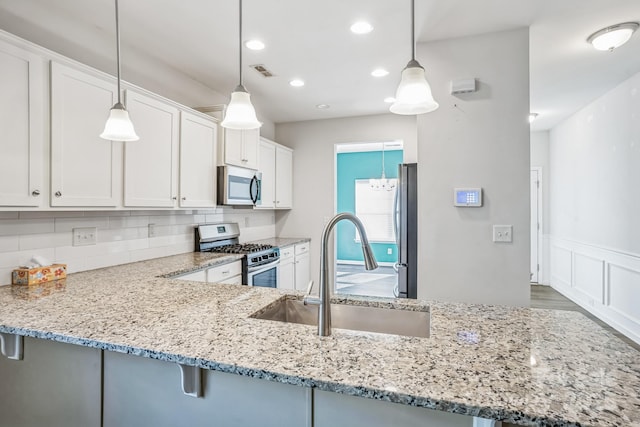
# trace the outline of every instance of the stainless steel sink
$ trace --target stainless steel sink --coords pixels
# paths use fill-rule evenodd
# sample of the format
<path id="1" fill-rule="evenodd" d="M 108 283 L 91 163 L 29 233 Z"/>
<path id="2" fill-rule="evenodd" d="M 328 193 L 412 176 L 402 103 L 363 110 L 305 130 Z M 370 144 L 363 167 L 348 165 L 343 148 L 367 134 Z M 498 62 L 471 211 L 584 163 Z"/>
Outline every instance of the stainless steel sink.
<path id="1" fill-rule="evenodd" d="M 430 311 L 416 311 L 393 308 L 388 308 L 332 303 L 331 308 L 332 327 L 336 328 L 392 334 L 419 337 L 429 337 L 430 331 Z M 311 325 L 318 325 L 318 306 L 304 305 L 302 300 L 283 298 L 252 315 L 253 318 Z"/>

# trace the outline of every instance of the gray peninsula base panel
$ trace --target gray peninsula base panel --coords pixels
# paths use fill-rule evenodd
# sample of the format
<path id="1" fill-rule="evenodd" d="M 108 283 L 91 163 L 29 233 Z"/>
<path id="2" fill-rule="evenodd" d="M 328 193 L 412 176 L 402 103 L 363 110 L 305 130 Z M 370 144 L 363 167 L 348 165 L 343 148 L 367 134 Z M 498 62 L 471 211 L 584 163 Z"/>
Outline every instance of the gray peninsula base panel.
<path id="1" fill-rule="evenodd" d="M 204 415 L 212 406 L 229 415 L 228 425 L 244 425 L 254 400 L 264 422 L 287 423 L 278 416 L 285 414 L 292 424 L 334 422 L 333 414 L 320 412 L 340 403 L 343 412 L 369 420 L 367 427 L 388 425 L 387 416 L 413 427 L 416 413 L 425 426 L 457 427 L 461 415 L 469 427 L 476 417 L 504 421 L 524 426 L 559 427 L 605 427 L 638 426 L 640 418 L 640 354 L 579 313 L 523 308 L 339 296 L 334 303 L 412 310 L 430 310 L 430 338 L 401 336 L 335 328 L 331 337 L 318 337 L 314 326 L 257 319 L 251 316 L 287 297 L 301 299 L 303 294 L 272 289 L 173 280 L 172 276 L 238 260 L 236 256 L 190 253 L 68 275 L 66 280 L 40 287 L 0 286 L 0 332 L 7 347 L 17 335 L 25 337 L 24 360 L 0 360 L 1 405 L 0 424 L 11 427 L 48 425 L 56 426 L 95 425 L 94 420 L 126 425 L 125 416 L 152 416 L 169 406 L 140 412 L 117 394 L 158 381 L 153 390 L 175 404 L 174 411 L 205 418 L 202 425 L 210 425 Z M 200 374 L 183 376 L 193 382 L 202 377 L 204 384 L 203 397 L 181 396 L 180 371 Z M 128 401 L 153 408 L 153 397 L 131 392 Z M 79 408 L 85 409 L 88 420 L 69 419 Z M 32 360 L 34 343 L 42 343 L 41 358 Z M 231 402 L 241 399 L 248 409 L 240 414 Z M 235 389 L 254 389 L 234 399 Z M 434 410 L 445 420 L 431 421 Z M 371 419 L 366 414 L 378 412 L 385 414 Z M 104 414 L 95 408 L 104 400 Z M 200 425 L 198 418 L 183 425 Z M 137 370 L 146 380 L 135 379 Z M 217 385 L 230 383 L 221 392 Z M 163 421 L 151 418 L 151 425 Z M 216 401 L 226 402 L 223 409 Z"/>

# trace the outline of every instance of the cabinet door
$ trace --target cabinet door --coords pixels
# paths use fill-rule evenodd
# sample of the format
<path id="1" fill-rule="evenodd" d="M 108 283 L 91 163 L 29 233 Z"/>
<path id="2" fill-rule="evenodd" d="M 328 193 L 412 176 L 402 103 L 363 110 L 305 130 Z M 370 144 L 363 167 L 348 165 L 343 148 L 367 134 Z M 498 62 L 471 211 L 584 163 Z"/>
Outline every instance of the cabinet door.
<path id="1" fill-rule="evenodd" d="M 104 427 L 137 426 L 171 427 L 178 426 L 200 427 L 225 426 L 297 427 L 311 425 L 310 414 L 311 410 L 310 389 L 292 385 L 206 370 L 202 371 L 203 395 L 200 399 L 184 395 L 181 390 L 181 378 L 178 366 L 174 363 L 117 353 L 104 352 Z"/>
<path id="2" fill-rule="evenodd" d="M 278 268 L 278 289 L 295 289 L 295 269 L 293 259 L 285 262 L 281 262 Z"/>
<path id="3" fill-rule="evenodd" d="M 242 130 L 230 129 L 224 129 L 224 164 L 233 165 L 242 167 L 244 166 L 243 139 Z"/>
<path id="4" fill-rule="evenodd" d="M 178 109 L 159 100 L 130 90 L 126 90 L 126 106 L 140 140 L 126 143 L 124 158 L 124 206 L 131 207 L 174 207 L 177 196 L 178 129 Z"/>
<path id="5" fill-rule="evenodd" d="M 233 262 L 216 267 L 207 269 L 207 281 L 210 283 L 219 283 L 224 282 L 228 279 L 242 274 L 242 262 L 239 260 Z"/>
<path id="6" fill-rule="evenodd" d="M 90 206 L 113 207 L 121 205 L 122 191 L 122 143 L 103 140 L 98 136 L 104 128 L 110 110 L 117 98 L 116 83 L 52 62 L 51 71 L 51 206 Z"/>
<path id="7" fill-rule="evenodd" d="M 301 255 L 296 255 L 295 266 L 295 289 L 304 291 L 307 289 L 310 278 L 310 258 L 308 253 Z"/>
<path id="8" fill-rule="evenodd" d="M 90 427 L 101 427 L 101 350 L 27 337 L 24 337 L 24 360 L 10 360 L 0 355 L 0 427 L 38 427 L 42 426 L 59 427 L 79 426 Z"/>
<path id="9" fill-rule="evenodd" d="M 260 138 L 259 129 L 251 129 L 242 131 L 243 151 L 243 166 L 252 169 L 258 169 L 258 149 Z"/>
<path id="10" fill-rule="evenodd" d="M 216 163 L 217 123 L 183 111 L 181 115 L 180 148 L 180 207 L 216 207 Z"/>
<path id="11" fill-rule="evenodd" d="M 0 206 L 41 206 L 44 192 L 42 168 L 43 156 L 43 107 L 45 96 L 43 92 L 43 60 L 36 55 L 0 41 L 0 67 L 2 74 L 0 81 L 0 91 L 3 95 L 0 99 L 0 127 L 4 136 L 0 139 L 0 151 L 3 161 L 0 170 Z"/>
<path id="12" fill-rule="evenodd" d="M 276 167 L 276 203 L 275 208 L 292 208 L 292 179 L 293 153 L 291 150 L 278 146 L 276 149 L 276 159 L 275 163 Z"/>
<path id="13" fill-rule="evenodd" d="M 261 205 L 255 208 L 272 209 L 275 207 L 276 199 L 276 149 L 275 145 L 267 141 L 261 140 L 259 144 L 259 155 L 258 170 L 262 173 L 261 188 Z"/>

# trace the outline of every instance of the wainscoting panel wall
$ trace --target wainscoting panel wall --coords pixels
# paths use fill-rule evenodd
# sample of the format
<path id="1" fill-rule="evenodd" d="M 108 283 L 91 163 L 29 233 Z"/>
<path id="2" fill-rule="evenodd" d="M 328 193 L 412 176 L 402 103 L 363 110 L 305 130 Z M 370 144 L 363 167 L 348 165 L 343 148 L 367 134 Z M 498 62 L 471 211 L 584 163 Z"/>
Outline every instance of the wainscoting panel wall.
<path id="1" fill-rule="evenodd" d="M 551 237 L 550 244 L 551 286 L 578 304 L 635 341 L 640 343 L 640 255 L 628 253 L 559 238 Z"/>

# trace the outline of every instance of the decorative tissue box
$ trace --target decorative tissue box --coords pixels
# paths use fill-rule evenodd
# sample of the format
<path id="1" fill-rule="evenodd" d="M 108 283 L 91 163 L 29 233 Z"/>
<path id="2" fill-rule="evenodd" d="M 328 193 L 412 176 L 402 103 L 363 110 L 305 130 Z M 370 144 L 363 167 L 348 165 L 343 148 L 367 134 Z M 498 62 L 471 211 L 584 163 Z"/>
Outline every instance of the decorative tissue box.
<path id="1" fill-rule="evenodd" d="M 44 267 L 24 268 L 15 269 L 12 273 L 12 284 L 17 285 L 32 285 L 61 279 L 66 277 L 66 264 L 52 264 L 54 265 Z"/>

